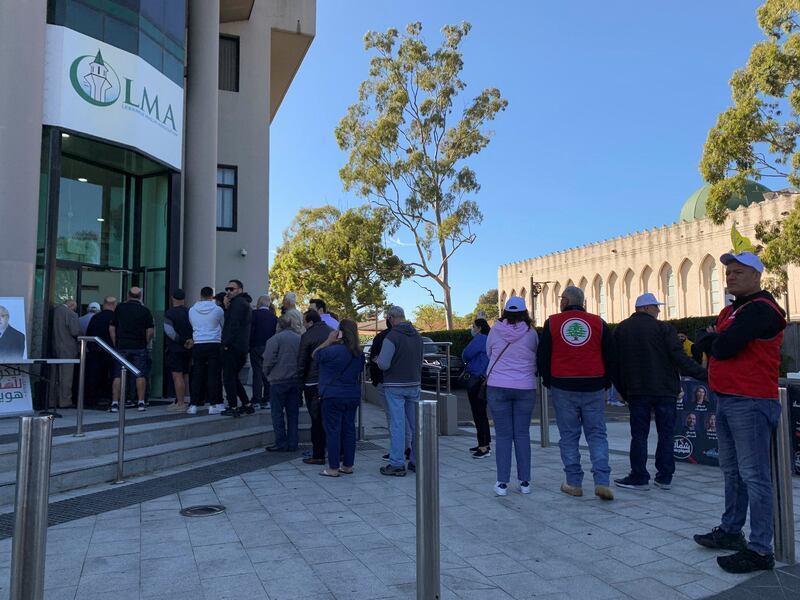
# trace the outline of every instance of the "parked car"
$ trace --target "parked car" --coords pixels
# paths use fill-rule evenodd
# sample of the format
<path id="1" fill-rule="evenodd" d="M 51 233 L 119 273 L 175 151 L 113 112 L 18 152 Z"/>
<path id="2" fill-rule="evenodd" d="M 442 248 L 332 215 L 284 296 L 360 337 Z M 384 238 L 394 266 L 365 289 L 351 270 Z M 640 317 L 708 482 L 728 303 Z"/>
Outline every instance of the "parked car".
<path id="1" fill-rule="evenodd" d="M 434 341 L 430 338 L 423 336 L 424 348 L 422 371 L 422 386 L 435 388 L 437 375 L 441 377 L 441 389 L 445 389 L 447 385 L 447 377 L 449 372 L 451 387 L 456 387 L 464 368 L 463 360 L 458 356 L 451 353 L 448 361 L 447 344 Z M 371 341 L 362 346 L 367 361 L 371 360 Z"/>

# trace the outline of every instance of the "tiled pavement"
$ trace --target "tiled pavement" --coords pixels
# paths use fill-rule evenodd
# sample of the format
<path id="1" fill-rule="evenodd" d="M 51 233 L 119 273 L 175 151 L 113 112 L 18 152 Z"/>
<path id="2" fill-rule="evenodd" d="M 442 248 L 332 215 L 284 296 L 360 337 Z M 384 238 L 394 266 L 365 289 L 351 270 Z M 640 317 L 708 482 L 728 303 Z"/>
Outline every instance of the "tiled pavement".
<path id="1" fill-rule="evenodd" d="M 377 472 L 383 450 L 369 449 L 357 454 L 355 475 L 331 479 L 318 476 L 319 467 L 306 466 L 298 458 L 121 509 L 49 528 L 45 598 L 52 600 L 223 600 L 302 600 L 415 598 L 415 478 L 385 478 Z M 549 600 L 634 598 L 638 600 L 711 597 L 766 600 L 800 597 L 799 579 L 789 574 L 767 574 L 754 578 L 726 574 L 714 563 L 717 553 L 695 546 L 690 535 L 717 525 L 722 504 L 721 476 L 716 468 L 680 464 L 673 489 L 639 492 L 617 489 L 615 502 L 602 502 L 593 496 L 588 474 L 584 498 L 567 497 L 557 490 L 562 477 L 558 447 L 533 447 L 534 473 L 533 494 L 524 497 L 514 488 L 505 499 L 493 496 L 494 460 L 473 460 L 467 452 L 473 437 L 440 437 L 441 538 L 442 597 L 489 600 L 540 598 Z M 184 518 L 177 513 L 181 507 L 204 503 L 225 504 L 227 513 L 207 518 Z M 11 540 L 0 540 L 0 599 L 7 597 Z M 609 426 L 611 447 L 625 448 L 625 427 Z M 618 452 L 611 456 L 614 475 L 627 472 L 627 456 Z M 367 421 L 378 425 L 382 416 L 367 414 Z"/>

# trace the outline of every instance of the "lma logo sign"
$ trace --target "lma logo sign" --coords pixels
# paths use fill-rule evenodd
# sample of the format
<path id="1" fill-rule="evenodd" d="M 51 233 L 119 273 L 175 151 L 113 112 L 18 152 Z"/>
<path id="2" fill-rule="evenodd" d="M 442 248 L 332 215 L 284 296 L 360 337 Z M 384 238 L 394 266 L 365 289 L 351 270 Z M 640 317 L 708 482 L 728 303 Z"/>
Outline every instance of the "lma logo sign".
<path id="1" fill-rule="evenodd" d="M 96 55 L 81 55 L 71 63 L 69 76 L 71 84 L 78 96 L 88 103 L 98 107 L 107 107 L 116 103 L 122 94 L 120 79 L 113 67 L 103 58 L 100 49 Z M 173 133 L 177 132 L 172 105 L 160 103 L 158 95 L 148 91 L 147 86 L 142 86 L 139 95 L 133 79 L 123 76 L 125 90 L 122 107 L 127 110 L 131 110 L 158 124 Z"/>
<path id="2" fill-rule="evenodd" d="M 74 60 L 70 68 L 70 81 L 77 94 L 85 101 L 95 106 L 104 107 L 112 105 L 118 100 L 121 91 L 120 80 L 112 66 L 105 62 L 99 49 L 95 56 L 89 55 L 81 56 Z"/>

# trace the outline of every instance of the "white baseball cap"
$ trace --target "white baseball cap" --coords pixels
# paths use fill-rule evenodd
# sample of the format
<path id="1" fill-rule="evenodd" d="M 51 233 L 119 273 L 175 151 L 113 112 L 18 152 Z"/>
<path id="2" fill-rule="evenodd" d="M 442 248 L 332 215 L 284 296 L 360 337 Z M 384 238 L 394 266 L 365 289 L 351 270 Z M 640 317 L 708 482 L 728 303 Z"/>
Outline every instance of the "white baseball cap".
<path id="1" fill-rule="evenodd" d="M 515 313 L 516 312 L 523 312 L 527 310 L 524 299 L 520 297 L 516 296 L 511 296 L 506 302 L 504 310 L 507 312 Z"/>
<path id="2" fill-rule="evenodd" d="M 639 296 L 638 296 L 635 302 L 635 306 L 636 308 L 654 305 L 662 306 L 666 303 L 659 302 L 654 294 L 650 293 L 645 293 Z"/>
<path id="3" fill-rule="evenodd" d="M 745 251 L 737 254 L 731 253 L 724 254 L 719 258 L 722 264 L 727 265 L 733 262 L 737 262 L 754 269 L 761 274 L 764 269 L 764 265 L 754 253 Z"/>
<path id="4" fill-rule="evenodd" d="M 91 312 L 99 312 L 101 311 L 101 307 L 99 303 L 95 302 L 91 302 L 88 306 L 88 311 Z"/>

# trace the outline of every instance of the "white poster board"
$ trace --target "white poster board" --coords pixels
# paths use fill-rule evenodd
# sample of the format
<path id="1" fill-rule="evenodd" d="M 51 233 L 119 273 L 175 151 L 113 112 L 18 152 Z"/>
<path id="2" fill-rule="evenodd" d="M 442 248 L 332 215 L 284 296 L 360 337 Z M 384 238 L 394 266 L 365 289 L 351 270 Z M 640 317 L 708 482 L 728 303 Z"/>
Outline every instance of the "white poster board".
<path id="1" fill-rule="evenodd" d="M 28 359 L 27 358 L 26 329 L 26 316 L 23 297 L 0 297 L 0 365 Z"/>
<path id="2" fill-rule="evenodd" d="M 20 371 L 19 367 L 5 365 L 0 367 L 0 418 L 33 414 L 31 387 L 29 375 Z"/>
<path id="3" fill-rule="evenodd" d="M 182 88 L 140 57 L 68 28 L 54 25 L 47 25 L 43 119 L 44 124 L 62 127 L 134 147 L 179 170 L 181 166 L 184 92 Z"/>

